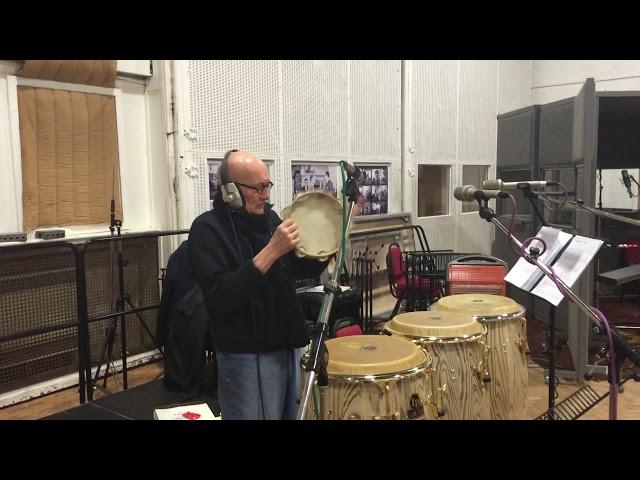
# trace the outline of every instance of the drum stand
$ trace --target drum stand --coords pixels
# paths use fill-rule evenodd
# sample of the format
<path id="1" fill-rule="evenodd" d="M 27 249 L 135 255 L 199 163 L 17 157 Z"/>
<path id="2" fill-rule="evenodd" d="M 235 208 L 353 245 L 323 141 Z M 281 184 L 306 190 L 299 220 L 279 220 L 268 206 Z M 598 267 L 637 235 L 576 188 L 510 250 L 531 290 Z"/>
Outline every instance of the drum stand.
<path id="1" fill-rule="evenodd" d="M 297 420 L 304 420 L 312 387 L 317 375 L 320 386 L 326 386 L 327 376 L 328 353 L 325 346 L 325 342 L 328 336 L 328 320 L 335 295 L 341 291 L 338 282 L 343 260 L 344 243 L 347 239 L 346 234 L 341 237 L 341 241 L 337 254 L 336 266 L 330 279 L 324 286 L 325 296 L 318 315 L 318 321 L 315 328 L 316 333 L 312 341 L 308 357 L 303 366 L 306 372 L 306 378 L 297 415 Z M 348 228 L 350 222 L 354 204 L 357 200 L 358 188 L 355 179 L 350 174 L 344 188 L 349 201 L 348 212 L 345 228 Z"/>
<path id="2" fill-rule="evenodd" d="M 598 315 L 573 292 L 559 277 L 555 277 L 547 265 L 538 260 L 538 249 L 530 246 L 529 250 L 531 262 L 535 264 L 545 275 L 562 287 L 563 293 L 570 298 L 587 317 L 595 323 L 593 329 L 595 333 L 607 333 L 607 328 Z M 613 351 L 608 354 L 608 362 L 610 367 L 609 376 L 609 383 L 612 383 L 612 372 L 616 373 L 616 383 L 620 383 L 620 373 L 622 365 L 628 357 L 636 366 L 640 366 L 640 354 L 612 328 L 610 328 L 613 344 Z M 494 211 L 488 207 L 488 197 L 480 189 L 474 194 L 479 206 L 479 214 L 481 218 L 493 224 L 502 232 L 517 246 L 522 249 L 523 245 L 500 221 L 496 219 Z M 616 412 L 610 411 L 610 418 L 615 418 Z M 501 192 L 500 197 L 504 198 L 508 194 Z"/>

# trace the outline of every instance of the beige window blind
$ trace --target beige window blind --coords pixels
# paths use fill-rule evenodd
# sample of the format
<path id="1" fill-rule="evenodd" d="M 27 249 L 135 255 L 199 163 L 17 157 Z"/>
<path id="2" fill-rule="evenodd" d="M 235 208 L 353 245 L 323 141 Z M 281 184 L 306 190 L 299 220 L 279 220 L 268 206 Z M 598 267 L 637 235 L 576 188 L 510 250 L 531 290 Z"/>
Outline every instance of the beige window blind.
<path id="1" fill-rule="evenodd" d="M 115 83 L 117 67 L 117 60 L 25 60 L 19 73 L 20 76 L 46 80 L 51 80 L 60 82 L 73 83 L 115 88 Z"/>
<path id="2" fill-rule="evenodd" d="M 103 95 L 18 85 L 18 103 L 22 164 L 24 229 L 28 230 L 43 227 L 109 223 L 111 198 L 116 200 L 116 218 L 122 219 L 115 96 Z M 19 75 L 46 80 L 114 87 L 117 61 L 86 61 L 26 60 Z"/>
<path id="3" fill-rule="evenodd" d="M 23 207 L 24 229 L 31 230 L 41 227 L 109 223 L 110 201 L 113 195 L 116 201 L 116 218 L 122 218 L 118 157 L 115 97 L 109 96 L 22 86 L 18 86 L 18 103 L 22 157 Z"/>

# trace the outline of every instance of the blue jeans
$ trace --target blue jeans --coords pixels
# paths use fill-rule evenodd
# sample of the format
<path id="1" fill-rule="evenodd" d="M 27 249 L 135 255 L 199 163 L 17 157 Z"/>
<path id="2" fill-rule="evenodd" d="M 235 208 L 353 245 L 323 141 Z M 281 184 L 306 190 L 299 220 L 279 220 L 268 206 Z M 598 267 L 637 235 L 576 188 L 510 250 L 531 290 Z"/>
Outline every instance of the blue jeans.
<path id="1" fill-rule="evenodd" d="M 218 367 L 218 394 L 223 420 L 276 419 L 295 420 L 298 408 L 298 397 L 300 380 L 299 363 L 301 348 L 268 352 L 254 353 L 236 353 L 216 352 Z"/>

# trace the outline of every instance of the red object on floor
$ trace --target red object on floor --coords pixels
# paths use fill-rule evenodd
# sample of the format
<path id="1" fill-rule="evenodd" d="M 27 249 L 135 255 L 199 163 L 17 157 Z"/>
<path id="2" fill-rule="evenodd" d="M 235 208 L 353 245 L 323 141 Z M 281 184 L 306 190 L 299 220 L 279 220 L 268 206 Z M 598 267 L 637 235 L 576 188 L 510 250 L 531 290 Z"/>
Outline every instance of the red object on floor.
<path id="1" fill-rule="evenodd" d="M 340 329 L 336 331 L 336 337 L 340 337 L 356 335 L 363 335 L 363 332 L 360 326 L 356 324 L 355 324 Z"/>
<path id="2" fill-rule="evenodd" d="M 189 420 L 197 420 L 199 419 L 201 415 L 197 413 L 188 411 L 188 412 L 183 413 L 182 416 Z"/>

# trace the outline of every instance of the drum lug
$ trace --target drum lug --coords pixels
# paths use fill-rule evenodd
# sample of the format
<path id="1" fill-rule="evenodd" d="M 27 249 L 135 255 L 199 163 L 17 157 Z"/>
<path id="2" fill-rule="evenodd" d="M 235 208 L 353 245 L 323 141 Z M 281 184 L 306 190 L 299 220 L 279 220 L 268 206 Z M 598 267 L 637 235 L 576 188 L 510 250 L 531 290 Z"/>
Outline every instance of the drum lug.
<path id="1" fill-rule="evenodd" d="M 349 420 L 361 420 L 361 416 L 358 414 L 354 414 L 356 413 L 349 415 Z"/>
<path id="2" fill-rule="evenodd" d="M 484 387 L 484 383 L 491 381 L 489 375 L 487 371 L 484 367 L 483 362 L 481 362 L 477 365 L 472 365 L 472 369 L 475 374 L 477 378 L 479 383 Z"/>

